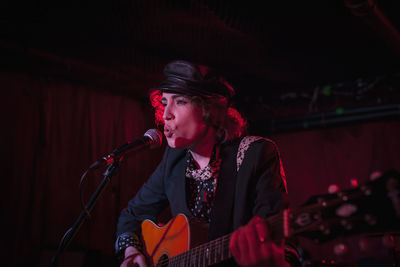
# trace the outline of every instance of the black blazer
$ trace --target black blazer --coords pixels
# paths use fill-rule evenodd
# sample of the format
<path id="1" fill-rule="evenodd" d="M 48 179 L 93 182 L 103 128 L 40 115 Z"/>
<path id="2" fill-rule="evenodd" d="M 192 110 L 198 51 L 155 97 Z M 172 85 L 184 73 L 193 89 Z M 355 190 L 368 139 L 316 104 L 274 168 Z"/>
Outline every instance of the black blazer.
<path id="1" fill-rule="evenodd" d="M 215 202 L 211 212 L 211 219 L 208 239 L 212 240 L 229 233 L 248 222 L 254 216 L 267 217 L 279 211 L 284 201 L 286 193 L 286 184 L 278 150 L 275 144 L 270 140 L 263 138 L 252 143 L 246 153 L 239 171 L 237 171 L 237 155 L 240 139 L 221 144 L 220 154 L 222 159 L 220 176 L 218 180 Z M 181 212 L 191 218 L 191 213 L 187 206 L 185 183 L 185 173 L 188 157 L 187 149 L 176 149 L 168 147 L 161 162 L 149 179 L 141 188 L 133 199 L 129 201 L 127 208 L 122 211 L 118 221 L 116 236 L 128 232 L 138 232 L 142 221 L 146 219 L 154 220 L 168 204 L 174 217 Z"/>

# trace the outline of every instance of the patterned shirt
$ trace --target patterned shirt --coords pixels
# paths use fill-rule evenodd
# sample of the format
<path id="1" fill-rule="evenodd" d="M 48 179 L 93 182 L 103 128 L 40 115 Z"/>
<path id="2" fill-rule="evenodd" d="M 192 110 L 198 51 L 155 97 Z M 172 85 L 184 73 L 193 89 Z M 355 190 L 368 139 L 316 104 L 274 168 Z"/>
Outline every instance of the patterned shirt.
<path id="1" fill-rule="evenodd" d="M 190 152 L 188 150 L 189 156 L 186 171 L 186 184 L 187 200 L 188 206 L 194 217 L 202 219 L 208 222 L 210 221 L 210 214 L 213 204 L 220 170 L 221 160 L 219 157 L 219 148 L 215 146 L 211 155 L 209 164 L 203 168 L 198 168 Z"/>

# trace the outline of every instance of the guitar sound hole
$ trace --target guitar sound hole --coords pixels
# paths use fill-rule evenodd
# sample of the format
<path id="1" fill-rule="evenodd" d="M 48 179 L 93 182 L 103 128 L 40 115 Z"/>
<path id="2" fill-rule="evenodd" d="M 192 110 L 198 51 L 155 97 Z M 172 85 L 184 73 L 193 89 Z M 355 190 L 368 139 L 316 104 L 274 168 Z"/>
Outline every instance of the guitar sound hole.
<path id="1" fill-rule="evenodd" d="M 167 255 L 163 254 L 158 261 L 156 266 L 159 267 L 163 267 L 168 266 L 169 260 L 169 259 Z"/>

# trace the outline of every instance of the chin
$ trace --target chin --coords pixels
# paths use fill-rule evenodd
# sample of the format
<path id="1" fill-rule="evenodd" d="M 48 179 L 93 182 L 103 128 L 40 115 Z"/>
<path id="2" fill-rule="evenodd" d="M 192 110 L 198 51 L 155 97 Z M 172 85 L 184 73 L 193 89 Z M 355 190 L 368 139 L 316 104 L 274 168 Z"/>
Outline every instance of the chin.
<path id="1" fill-rule="evenodd" d="M 167 142 L 169 147 L 174 148 L 181 148 L 181 145 L 178 144 L 181 142 L 176 142 L 178 141 L 174 138 L 167 138 Z"/>
<path id="2" fill-rule="evenodd" d="M 167 142 L 169 147 L 174 148 L 176 148 L 175 142 L 174 141 L 170 141 L 168 140 Z"/>
<path id="3" fill-rule="evenodd" d="M 173 138 L 166 138 L 168 145 L 169 146 L 173 148 L 177 147 L 175 145 L 175 139 Z"/>

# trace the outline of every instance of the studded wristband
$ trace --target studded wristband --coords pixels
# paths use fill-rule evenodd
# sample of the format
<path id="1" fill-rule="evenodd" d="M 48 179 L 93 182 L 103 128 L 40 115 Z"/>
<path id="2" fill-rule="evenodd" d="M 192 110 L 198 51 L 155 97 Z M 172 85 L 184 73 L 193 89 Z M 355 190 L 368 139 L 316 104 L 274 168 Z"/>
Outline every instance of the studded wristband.
<path id="1" fill-rule="evenodd" d="M 137 234 L 133 233 L 124 233 L 119 236 L 118 237 L 115 243 L 115 250 L 118 257 L 119 258 L 123 258 L 124 256 L 124 252 L 127 247 L 132 246 L 142 252 L 143 250 L 143 245 L 141 240 Z"/>

